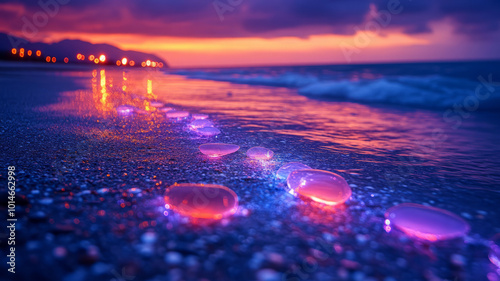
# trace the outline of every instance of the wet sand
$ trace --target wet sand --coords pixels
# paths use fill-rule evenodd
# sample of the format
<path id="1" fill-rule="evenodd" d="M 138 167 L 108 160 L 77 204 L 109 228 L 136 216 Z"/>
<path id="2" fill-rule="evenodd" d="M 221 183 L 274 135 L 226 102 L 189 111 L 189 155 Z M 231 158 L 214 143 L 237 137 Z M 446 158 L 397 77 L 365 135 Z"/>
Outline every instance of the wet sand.
<path id="1" fill-rule="evenodd" d="M 454 160 L 496 141 L 494 137 L 462 137 L 469 127 L 446 131 L 452 140 L 433 153 L 411 154 L 412 144 L 429 135 L 429 122 L 440 126 L 438 113 L 421 110 L 377 107 L 343 102 L 314 101 L 298 95 L 289 89 L 239 85 L 220 82 L 193 80 L 151 72 L 127 72 L 97 69 L 71 72 L 31 71 L 11 71 L 1 77 L 2 94 L 1 126 L 4 151 L 0 160 L 5 166 L 16 165 L 20 200 L 17 204 L 17 279 L 22 280 L 389 280 L 486 280 L 486 275 L 494 270 L 487 257 L 486 239 L 497 233 L 500 216 L 497 206 L 500 196 L 493 184 L 499 177 L 493 172 L 475 176 L 455 177 L 464 171 L 463 164 Z M 396 231 L 386 232 L 383 227 L 384 213 L 389 207 L 402 202 L 428 204 L 454 212 L 468 221 L 473 229 L 467 238 L 431 244 L 413 240 Z M 235 216 L 215 222 L 184 218 L 165 208 L 163 198 L 165 188 L 175 183 L 215 183 L 229 187 L 238 194 L 240 207 Z M 344 205 L 328 209 L 305 202 L 286 193 L 283 182 L 276 180 L 274 174 L 284 162 L 300 161 L 314 168 L 338 172 L 351 186 L 354 196 Z M 147 103 L 153 100 L 160 100 L 174 107 L 196 113 L 207 113 L 222 132 L 217 138 L 198 137 L 187 129 L 185 121 L 171 122 Z M 214 159 L 204 156 L 197 150 L 200 144 L 214 141 L 241 145 L 237 153 Z M 245 155 L 245 151 L 256 144 L 274 150 L 275 158 L 267 162 L 251 161 Z M 116 116 L 115 106 L 127 103 L 143 108 L 147 114 L 121 118 Z M 490 115 L 480 115 L 474 121 L 490 130 L 495 129 L 495 123 L 479 122 L 492 119 Z M 496 164 L 483 157 L 487 171 L 494 171 Z M 0 174 L 5 180 L 7 172 L 5 168 Z M 454 149 L 463 143 L 463 151 Z"/>

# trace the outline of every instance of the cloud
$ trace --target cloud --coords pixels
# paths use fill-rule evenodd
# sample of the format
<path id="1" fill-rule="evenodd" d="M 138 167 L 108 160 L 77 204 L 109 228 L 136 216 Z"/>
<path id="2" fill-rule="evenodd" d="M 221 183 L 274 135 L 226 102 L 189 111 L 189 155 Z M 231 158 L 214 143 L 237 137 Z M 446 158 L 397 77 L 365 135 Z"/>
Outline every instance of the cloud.
<path id="1" fill-rule="evenodd" d="M 371 8 L 376 7 L 377 10 L 386 10 L 388 2 L 397 0 L 256 0 L 171 0 L 167 1 L 155 0 L 108 0 L 104 1 L 89 0 L 85 1 L 71 1 L 61 6 L 57 14 L 50 18 L 47 24 L 39 28 L 46 32 L 76 32 L 109 34 L 113 33 L 187 37 L 261 37 L 266 38 L 284 36 L 304 37 L 320 34 L 354 34 L 354 26 L 363 24 Z M 454 24 L 456 33 L 467 35 L 471 38 L 486 38 L 490 35 L 497 34 L 500 29 L 500 0 L 444 0 L 440 1 L 430 0 L 399 0 L 403 10 L 400 14 L 392 16 L 388 29 L 398 29 L 407 34 L 417 34 L 430 32 L 432 23 L 447 20 Z M 25 23 L 24 17 L 32 22 L 34 14 L 45 10 L 35 1 L 26 0 L 10 1 L 0 0 L 0 28 L 10 32 L 19 32 Z M 41 0 L 41 3 L 56 3 L 63 0 Z M 214 3 L 225 8 L 217 10 Z M 225 20 L 220 21 L 221 12 Z"/>

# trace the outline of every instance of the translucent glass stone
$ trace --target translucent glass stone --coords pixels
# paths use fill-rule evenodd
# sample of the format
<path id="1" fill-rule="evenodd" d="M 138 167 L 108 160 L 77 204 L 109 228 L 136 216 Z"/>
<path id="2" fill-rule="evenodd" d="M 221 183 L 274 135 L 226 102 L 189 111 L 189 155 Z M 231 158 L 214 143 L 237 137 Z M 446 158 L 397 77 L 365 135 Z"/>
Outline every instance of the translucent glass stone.
<path id="1" fill-rule="evenodd" d="M 169 187 L 165 194 L 165 199 L 166 207 L 182 215 L 196 218 L 213 219 L 219 219 L 233 214 L 236 212 L 238 205 L 238 198 L 234 191 L 224 186 L 212 184 L 201 184 L 186 183 L 182 184 L 175 184 Z"/>
<path id="2" fill-rule="evenodd" d="M 216 143 L 206 143 L 208 144 L 203 144 L 199 146 L 199 148 L 202 153 L 211 157 L 218 157 L 229 154 L 233 153 L 239 150 L 240 146 L 232 144 Z"/>
<path id="3" fill-rule="evenodd" d="M 249 158 L 260 160 L 267 160 L 272 158 L 274 154 L 272 150 L 262 147 L 252 147 L 246 153 Z"/>
<path id="4" fill-rule="evenodd" d="M 185 111 L 177 111 L 173 110 L 175 111 L 169 111 L 166 113 L 166 117 L 169 118 L 185 118 L 189 116 L 189 112 Z"/>
<path id="5" fill-rule="evenodd" d="M 468 232 L 470 228 L 468 223 L 457 215 L 445 210 L 433 207 L 410 203 L 404 203 L 388 209 L 385 214 L 386 220 L 386 225 L 390 227 L 394 226 L 408 235 L 414 237 L 430 241 L 435 241 L 455 238 L 464 236 Z"/>
<path id="6" fill-rule="evenodd" d="M 287 184 L 291 191 L 297 195 L 302 196 L 323 204 L 332 206 L 343 203 L 351 197 L 352 193 L 351 189 L 343 177 L 337 174 L 328 171 L 312 169 L 307 169 L 303 170 L 297 170 L 290 173 L 287 179 Z"/>
<path id="7" fill-rule="evenodd" d="M 195 120 L 190 123 L 189 123 L 188 127 L 193 130 L 195 130 L 201 128 L 209 127 L 213 127 L 214 125 L 210 120 L 204 119 L 198 119 L 200 120 Z"/>
<path id="8" fill-rule="evenodd" d="M 150 104 L 151 106 L 156 108 L 160 108 L 164 106 L 164 103 L 162 103 L 157 101 L 154 101 L 150 102 Z"/>
<path id="9" fill-rule="evenodd" d="M 193 113 L 192 118 L 196 120 L 201 119 L 207 119 L 209 116 L 205 114 L 194 114 Z"/>
<path id="10" fill-rule="evenodd" d="M 491 239 L 490 244 L 489 260 L 496 266 L 500 268 L 500 233 L 498 233 Z"/>
<path id="11" fill-rule="evenodd" d="M 277 170 L 276 177 L 279 179 L 287 179 L 287 178 L 291 172 L 298 170 L 307 169 L 312 169 L 309 166 L 298 162 L 292 162 L 284 164 L 278 171 Z"/>
<path id="12" fill-rule="evenodd" d="M 132 114 L 133 114 L 135 108 L 133 106 L 125 105 L 121 105 L 116 108 L 117 112 L 118 115 L 123 116 L 128 116 Z"/>
<path id="13" fill-rule="evenodd" d="M 175 109 L 171 107 L 163 107 L 159 109 L 161 112 L 167 112 L 172 111 Z"/>
<path id="14" fill-rule="evenodd" d="M 196 130 L 197 133 L 204 136 L 213 136 L 217 135 L 221 133 L 219 129 L 212 127 L 208 127 L 204 128 L 200 128 Z"/>

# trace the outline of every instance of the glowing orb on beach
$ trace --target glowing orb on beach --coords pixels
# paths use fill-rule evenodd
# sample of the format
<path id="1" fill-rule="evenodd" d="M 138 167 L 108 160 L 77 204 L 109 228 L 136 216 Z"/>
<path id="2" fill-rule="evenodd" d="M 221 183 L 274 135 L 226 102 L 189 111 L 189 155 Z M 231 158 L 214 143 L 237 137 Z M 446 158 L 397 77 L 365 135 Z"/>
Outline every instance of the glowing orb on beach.
<path id="1" fill-rule="evenodd" d="M 127 116 L 133 114 L 134 110 L 134 107 L 127 105 L 121 105 L 116 108 L 116 110 L 118 115 L 123 116 Z"/>
<path id="2" fill-rule="evenodd" d="M 235 192 L 224 186 L 212 184 L 202 184 L 184 183 L 182 184 L 175 184 L 169 187 L 166 192 L 164 197 L 167 208 L 171 209 L 182 215 L 195 218 L 214 219 L 219 219 L 226 217 L 235 213 L 238 207 L 238 198 Z"/>
<path id="3" fill-rule="evenodd" d="M 287 184 L 290 190 L 296 195 L 308 198 L 316 202 L 331 206 L 343 203 L 351 197 L 352 193 L 351 189 L 343 177 L 337 174 L 328 171 L 312 169 L 307 169 L 303 170 L 297 170 L 290 173 L 287 179 Z"/>
<path id="4" fill-rule="evenodd" d="M 239 150 L 240 146 L 232 144 L 216 143 L 206 143 L 208 144 L 203 144 L 199 146 L 199 150 L 204 154 L 209 156 L 210 157 L 218 157 L 230 154 L 235 152 Z"/>
<path id="5" fill-rule="evenodd" d="M 468 232 L 470 228 L 468 223 L 457 215 L 445 210 L 433 207 L 410 203 L 404 203 L 399 205 L 389 208 L 385 214 L 386 219 L 385 224 L 390 226 L 394 226 L 409 236 L 430 241 L 435 241 L 455 238 L 464 236 Z"/>
<path id="6" fill-rule="evenodd" d="M 171 107 L 163 107 L 159 109 L 160 111 L 165 112 L 172 111 L 175 109 Z"/>
<path id="7" fill-rule="evenodd" d="M 170 111 L 166 113 L 166 117 L 169 118 L 185 118 L 189 116 L 189 112 L 185 111 Z"/>
<path id="8" fill-rule="evenodd" d="M 252 147 L 246 153 L 249 158 L 260 160 L 266 160 L 270 159 L 274 156 L 274 152 L 269 149 L 262 147 Z"/>
<path id="9" fill-rule="evenodd" d="M 192 118 L 196 120 L 201 119 L 207 119 L 209 116 L 205 114 L 194 114 L 193 113 Z"/>
<path id="10" fill-rule="evenodd" d="M 220 134 L 221 132 L 220 130 L 214 127 L 204 127 L 206 128 L 201 128 L 196 130 L 197 133 L 203 136 L 214 136 Z"/>
<path id="11" fill-rule="evenodd" d="M 155 101 L 151 101 L 153 102 L 150 102 L 150 104 L 152 107 L 159 108 L 164 106 L 164 103 Z"/>
<path id="12" fill-rule="evenodd" d="M 210 120 L 204 119 L 198 119 L 200 120 L 195 120 L 190 123 L 189 123 L 188 127 L 193 130 L 200 129 L 200 128 L 213 127 L 214 125 Z"/>
<path id="13" fill-rule="evenodd" d="M 490 244 L 489 260 L 495 265 L 500 268 L 500 233 L 498 233 L 491 239 Z"/>
<path id="14" fill-rule="evenodd" d="M 278 171 L 277 170 L 276 177 L 279 179 L 287 179 L 287 178 L 291 172 L 298 170 L 308 169 L 312 169 L 309 166 L 298 162 L 292 162 L 284 164 Z"/>

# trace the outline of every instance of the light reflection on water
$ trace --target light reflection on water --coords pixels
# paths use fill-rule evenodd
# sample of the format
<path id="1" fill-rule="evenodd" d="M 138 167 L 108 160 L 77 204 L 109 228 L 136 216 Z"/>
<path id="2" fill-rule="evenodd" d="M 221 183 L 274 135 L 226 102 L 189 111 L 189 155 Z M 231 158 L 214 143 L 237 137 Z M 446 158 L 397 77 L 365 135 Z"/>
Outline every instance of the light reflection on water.
<path id="1" fill-rule="evenodd" d="M 187 79 L 181 76 L 167 75 L 160 72 L 134 71 L 121 71 L 110 69 L 95 69 L 89 77 L 89 91 L 79 91 L 65 94 L 72 98 L 62 100 L 51 108 L 83 116 L 107 117 L 116 115 L 116 107 L 123 104 L 132 105 L 147 112 L 153 112 L 157 110 L 149 105 L 151 101 L 158 100 L 174 106 L 195 108 L 199 113 L 216 114 L 218 118 L 231 120 L 234 127 L 242 127 L 252 131 L 273 132 L 279 135 L 297 136 L 304 139 L 319 142 L 324 149 L 338 153 L 352 153 L 375 156 L 367 161 L 394 164 L 416 158 L 423 160 L 422 164 L 436 166 L 438 173 L 449 176 L 469 177 L 487 185 L 497 182 L 500 178 L 498 169 L 500 162 L 494 155 L 499 154 L 500 132 L 497 113 L 475 113 L 470 119 L 466 119 L 460 128 L 455 129 L 441 117 L 444 111 L 436 111 L 367 105 L 347 102 L 338 102 L 315 100 L 300 96 L 292 89 L 242 85 L 203 80 Z"/>

